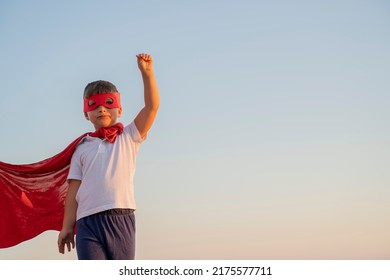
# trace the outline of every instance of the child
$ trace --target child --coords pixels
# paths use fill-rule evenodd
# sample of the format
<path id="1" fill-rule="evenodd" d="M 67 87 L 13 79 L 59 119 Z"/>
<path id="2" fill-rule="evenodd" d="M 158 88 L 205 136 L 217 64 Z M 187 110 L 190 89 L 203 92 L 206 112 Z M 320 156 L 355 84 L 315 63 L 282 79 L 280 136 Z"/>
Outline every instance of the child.
<path id="1" fill-rule="evenodd" d="M 145 139 L 148 131 L 151 127 L 155 118 L 159 105 L 159 98 L 152 65 L 152 57 L 147 54 L 138 54 L 137 60 L 144 84 L 144 97 L 145 105 L 135 118 L 133 122 L 125 127 L 116 121 L 122 114 L 119 92 L 113 84 L 103 81 L 97 81 L 87 85 L 84 92 L 84 117 L 91 122 L 97 131 L 85 137 L 76 149 L 72 157 L 68 178 L 69 187 L 65 202 L 65 211 L 62 229 L 59 234 L 58 241 L 59 252 L 64 254 L 66 244 L 68 251 L 75 247 L 74 236 L 75 223 L 77 228 L 76 245 L 77 254 L 79 259 L 135 259 L 135 224 L 134 211 L 136 207 L 134 198 L 133 181 L 135 170 L 136 156 L 140 145 Z"/>

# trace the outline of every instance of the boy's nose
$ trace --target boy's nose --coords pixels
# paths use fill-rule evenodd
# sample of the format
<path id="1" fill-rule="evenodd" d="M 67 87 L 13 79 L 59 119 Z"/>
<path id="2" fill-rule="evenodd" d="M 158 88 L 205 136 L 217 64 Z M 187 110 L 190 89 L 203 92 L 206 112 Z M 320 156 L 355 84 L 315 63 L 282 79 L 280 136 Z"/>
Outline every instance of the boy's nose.
<path id="1" fill-rule="evenodd" d="M 102 112 L 106 111 L 106 107 L 103 106 L 103 105 L 99 105 L 101 106 L 98 106 L 98 111 L 100 112 L 104 111 Z"/>

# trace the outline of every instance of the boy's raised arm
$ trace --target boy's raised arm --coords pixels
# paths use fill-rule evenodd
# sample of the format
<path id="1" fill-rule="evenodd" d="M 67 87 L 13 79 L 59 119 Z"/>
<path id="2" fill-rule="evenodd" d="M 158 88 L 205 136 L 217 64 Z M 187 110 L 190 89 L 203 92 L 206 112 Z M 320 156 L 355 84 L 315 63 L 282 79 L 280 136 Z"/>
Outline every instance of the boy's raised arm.
<path id="1" fill-rule="evenodd" d="M 151 56 L 147 54 L 138 54 L 137 57 L 138 66 L 141 72 L 142 77 L 144 86 L 144 100 L 145 104 L 138 114 L 134 120 L 137 128 L 141 136 L 144 137 L 152 126 L 160 104 L 158 90 L 154 75 L 153 68 L 153 60 Z"/>

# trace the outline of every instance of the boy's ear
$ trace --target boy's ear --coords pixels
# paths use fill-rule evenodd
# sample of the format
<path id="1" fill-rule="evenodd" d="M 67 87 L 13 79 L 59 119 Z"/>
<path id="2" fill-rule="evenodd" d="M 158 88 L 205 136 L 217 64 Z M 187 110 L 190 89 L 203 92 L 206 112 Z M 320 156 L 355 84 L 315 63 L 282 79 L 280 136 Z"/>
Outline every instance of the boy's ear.
<path id="1" fill-rule="evenodd" d="M 121 117 L 122 113 L 122 108 L 121 106 L 118 110 L 118 117 Z"/>
<path id="2" fill-rule="evenodd" d="M 87 112 L 84 112 L 84 117 L 85 115 L 86 120 L 90 120 L 89 119 Z"/>

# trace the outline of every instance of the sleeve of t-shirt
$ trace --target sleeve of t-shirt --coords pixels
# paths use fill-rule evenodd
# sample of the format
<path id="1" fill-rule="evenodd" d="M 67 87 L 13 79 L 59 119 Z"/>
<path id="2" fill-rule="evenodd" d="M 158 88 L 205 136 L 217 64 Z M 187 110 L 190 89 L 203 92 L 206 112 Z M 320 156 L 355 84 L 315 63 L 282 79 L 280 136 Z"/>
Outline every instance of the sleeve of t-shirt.
<path id="1" fill-rule="evenodd" d="M 76 150 L 72 156 L 70 166 L 68 175 L 67 180 L 73 179 L 78 180 L 82 180 L 82 172 L 80 155 L 77 151 L 77 148 Z"/>
<path id="2" fill-rule="evenodd" d="M 137 143 L 141 143 L 145 141 L 147 137 L 147 135 L 146 135 L 143 137 L 142 138 L 136 126 L 134 121 L 132 122 L 124 128 L 125 132 L 129 133 L 129 134 L 133 141 Z"/>

